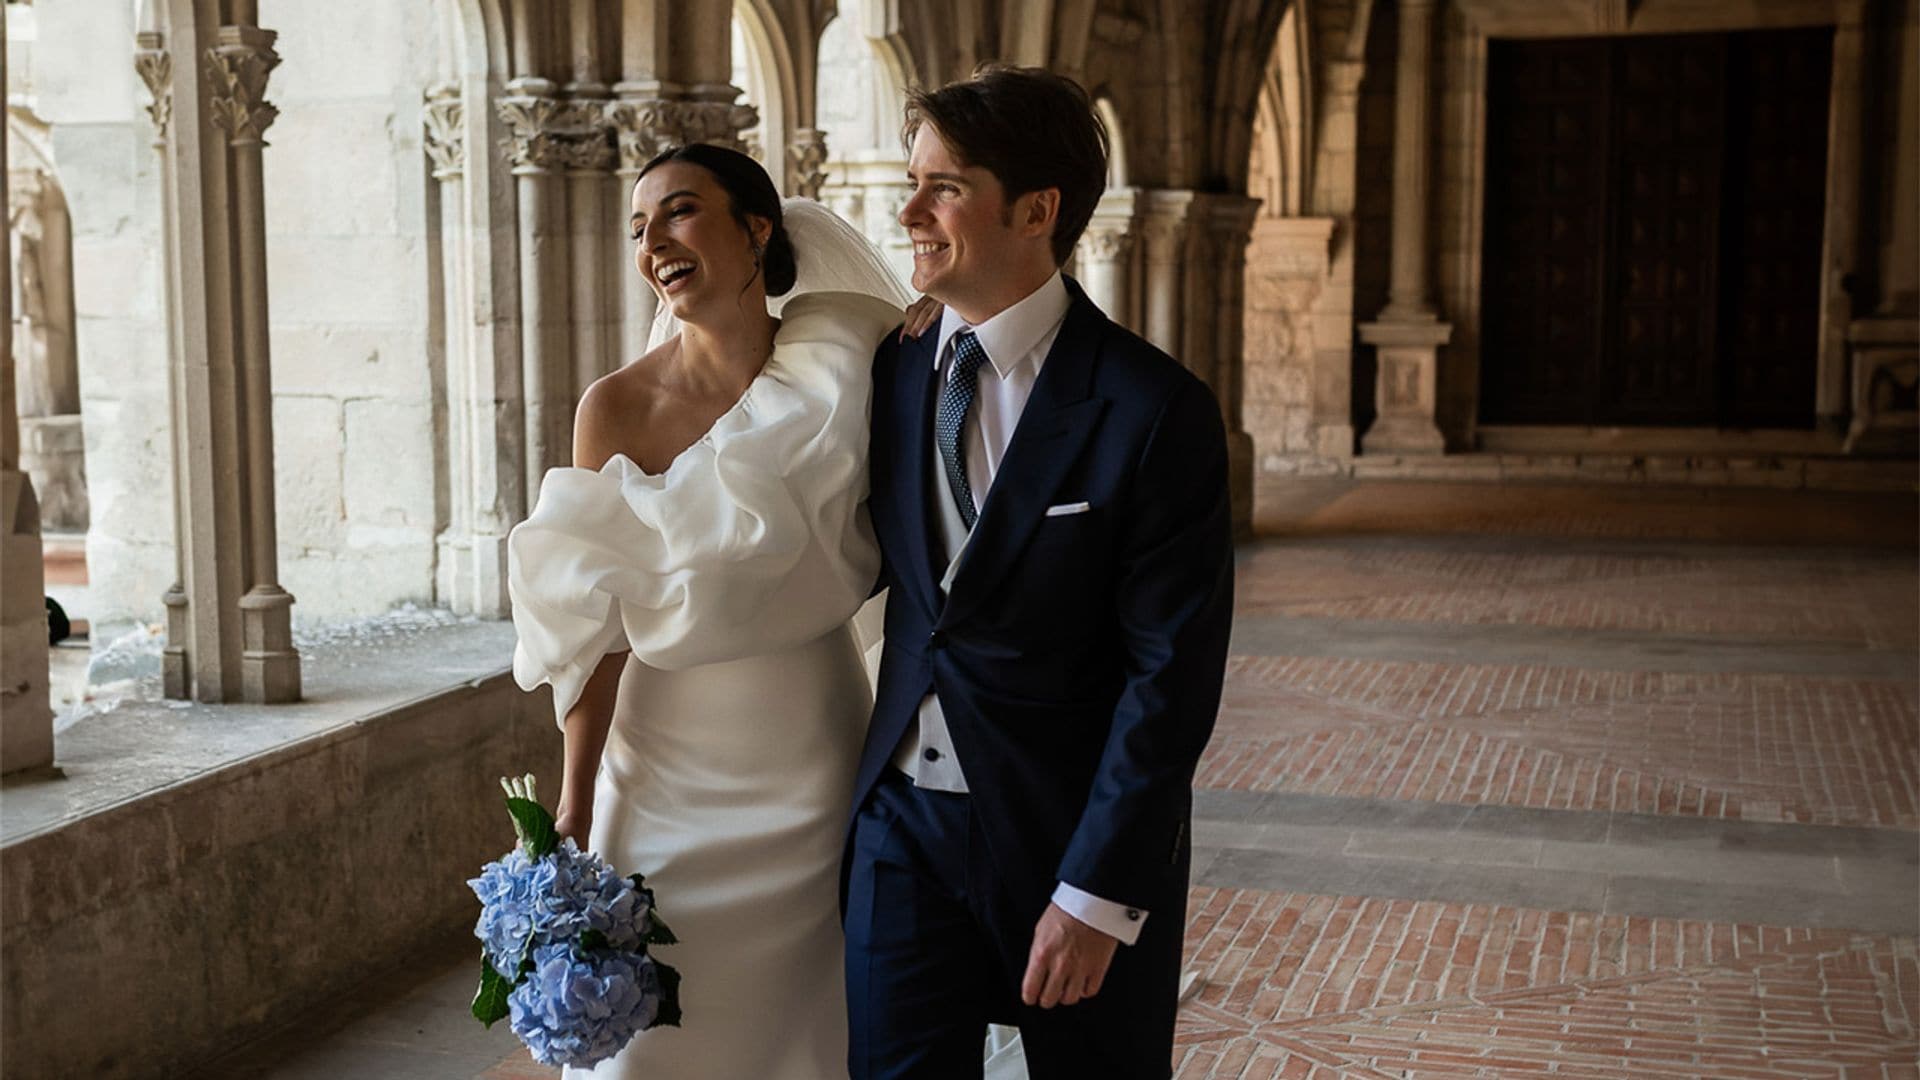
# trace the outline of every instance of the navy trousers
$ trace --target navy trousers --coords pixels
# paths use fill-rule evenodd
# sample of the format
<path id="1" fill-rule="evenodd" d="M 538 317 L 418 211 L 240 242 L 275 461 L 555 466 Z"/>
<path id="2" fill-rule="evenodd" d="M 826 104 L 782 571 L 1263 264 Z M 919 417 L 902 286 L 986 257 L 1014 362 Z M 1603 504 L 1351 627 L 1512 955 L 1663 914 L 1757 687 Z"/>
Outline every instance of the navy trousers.
<path id="1" fill-rule="evenodd" d="M 1123 945 L 1100 995 L 1081 1003 L 1046 1010 L 1024 1006 L 1018 996 L 1033 928 L 1047 900 L 1044 894 L 1020 903 L 1001 895 L 967 795 L 922 790 L 890 768 L 856 815 L 848 869 L 846 972 L 850 1028 L 849 1069 L 852 1080 L 977 1080 L 982 1075 L 984 1030 L 989 1022 L 1019 1025 L 1032 1080 L 1163 1080 L 1171 1074 L 1172 990 L 1169 979 L 1155 978 L 1145 997 L 1128 989 L 1145 971 L 1130 971 L 1150 957 Z"/>

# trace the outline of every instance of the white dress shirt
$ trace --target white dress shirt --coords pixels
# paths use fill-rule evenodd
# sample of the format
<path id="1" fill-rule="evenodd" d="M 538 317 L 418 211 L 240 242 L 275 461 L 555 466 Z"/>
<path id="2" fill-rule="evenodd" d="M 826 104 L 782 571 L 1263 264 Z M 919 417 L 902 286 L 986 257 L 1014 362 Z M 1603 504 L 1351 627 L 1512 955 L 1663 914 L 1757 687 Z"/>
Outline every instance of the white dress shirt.
<path id="1" fill-rule="evenodd" d="M 1033 293 L 978 325 L 969 327 L 950 307 L 943 312 L 933 361 L 938 378 L 952 378 L 953 338 L 963 330 L 972 330 L 988 361 L 978 369 L 975 397 L 960 434 L 976 511 L 985 505 L 995 475 L 1044 361 L 1058 334 L 1071 300 L 1058 271 Z M 923 789 L 963 793 L 968 789 L 938 698 L 929 692 L 891 762 Z M 1096 897 L 1066 882 L 1058 882 L 1052 901 L 1080 921 L 1130 945 L 1136 941 L 1148 913 Z M 931 491 L 937 496 L 941 536 L 950 559 L 939 586 L 943 595 L 948 591 L 971 535 L 956 504 L 937 447 L 930 457 Z"/>

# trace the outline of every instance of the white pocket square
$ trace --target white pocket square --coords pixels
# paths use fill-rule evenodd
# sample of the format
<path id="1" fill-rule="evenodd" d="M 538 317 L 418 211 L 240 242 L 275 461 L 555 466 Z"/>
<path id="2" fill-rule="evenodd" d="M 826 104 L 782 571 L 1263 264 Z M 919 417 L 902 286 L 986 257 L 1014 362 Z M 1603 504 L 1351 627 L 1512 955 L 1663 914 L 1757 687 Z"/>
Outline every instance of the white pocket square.
<path id="1" fill-rule="evenodd" d="M 1055 505 L 1048 507 L 1045 512 L 1045 516 L 1050 517 L 1064 516 L 1082 513 L 1091 509 L 1091 503 L 1083 501 Z"/>

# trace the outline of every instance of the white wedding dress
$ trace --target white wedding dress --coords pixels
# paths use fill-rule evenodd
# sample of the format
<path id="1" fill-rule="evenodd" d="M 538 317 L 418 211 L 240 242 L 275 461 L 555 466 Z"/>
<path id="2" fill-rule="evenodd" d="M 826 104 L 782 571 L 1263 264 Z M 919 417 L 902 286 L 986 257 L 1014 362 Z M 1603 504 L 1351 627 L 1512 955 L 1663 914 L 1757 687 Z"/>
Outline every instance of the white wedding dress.
<path id="1" fill-rule="evenodd" d="M 740 400 L 659 476 L 618 455 L 599 470 L 549 470 L 532 513 L 509 537 L 509 581 L 517 632 L 514 675 L 525 690 L 551 683 L 559 722 L 609 651 L 630 649 L 596 786 L 590 845 L 621 872 L 643 872 L 680 941 L 657 954 L 681 973 L 682 1026 L 642 1032 L 624 1051 L 591 1070 L 566 1070 L 567 1077 L 631 1080 L 835 1080 L 846 1076 L 847 1025 L 837 883 L 854 776 L 869 716 L 878 604 L 861 611 L 859 636 L 851 622 L 876 580 L 880 556 L 865 514 L 871 359 L 882 336 L 898 323 L 907 296 L 860 234 L 816 203 L 788 199 L 784 211 L 799 257 L 799 284 L 771 306 L 782 319 L 768 363 Z M 1004 1036 L 988 1047 L 993 1078 L 1025 1078 L 1017 1048 Z M 678 329 L 664 318 L 653 328 L 656 343 Z"/>

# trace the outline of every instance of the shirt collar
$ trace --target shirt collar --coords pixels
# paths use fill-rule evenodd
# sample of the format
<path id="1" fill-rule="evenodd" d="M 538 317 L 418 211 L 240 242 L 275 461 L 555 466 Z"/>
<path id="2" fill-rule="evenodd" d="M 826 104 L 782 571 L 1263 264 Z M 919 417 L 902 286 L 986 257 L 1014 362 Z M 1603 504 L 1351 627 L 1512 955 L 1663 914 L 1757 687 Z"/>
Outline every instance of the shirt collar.
<path id="1" fill-rule="evenodd" d="M 1072 300 L 1057 269 L 1044 283 L 1026 297 L 975 326 L 970 326 L 949 306 L 943 310 L 933 364 L 937 372 L 955 334 L 971 328 L 998 376 L 1003 379 L 1015 369 L 1030 360 L 1037 367 L 1045 358 L 1031 355 L 1041 340 L 1061 322 L 1070 306 Z"/>

